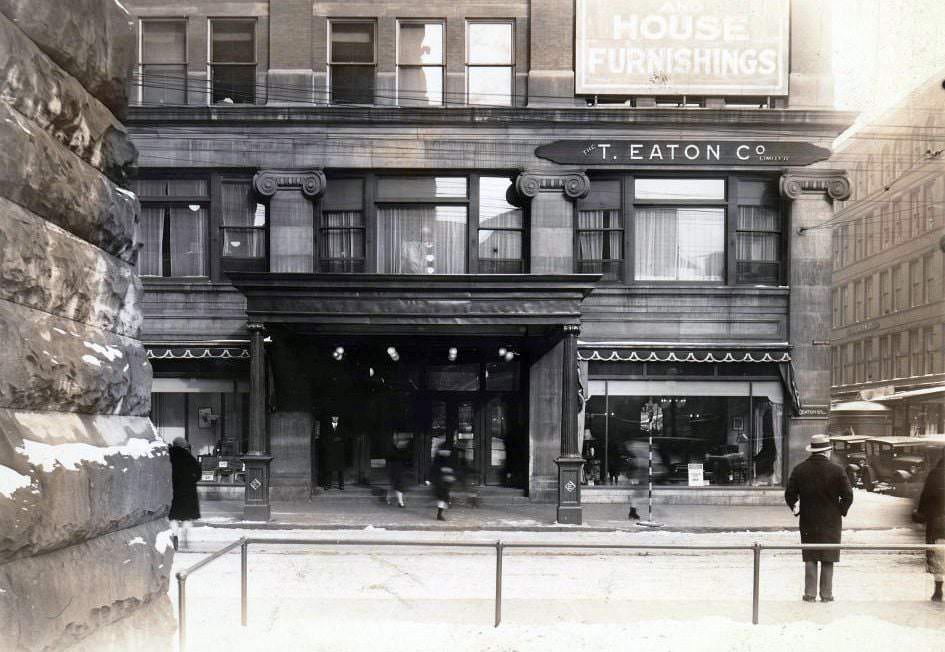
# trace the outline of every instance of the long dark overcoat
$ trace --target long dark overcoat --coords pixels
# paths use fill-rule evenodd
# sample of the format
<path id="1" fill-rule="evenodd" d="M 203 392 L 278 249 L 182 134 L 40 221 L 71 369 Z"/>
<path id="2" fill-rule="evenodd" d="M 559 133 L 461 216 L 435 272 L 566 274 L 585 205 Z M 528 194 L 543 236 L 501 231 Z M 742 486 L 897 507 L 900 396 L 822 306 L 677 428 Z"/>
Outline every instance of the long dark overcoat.
<path id="1" fill-rule="evenodd" d="M 329 420 L 322 428 L 322 436 L 324 440 L 325 463 L 326 469 L 329 473 L 345 469 L 345 449 L 347 437 L 344 427 L 340 423 L 334 430 Z"/>
<path id="2" fill-rule="evenodd" d="M 200 519 L 200 513 L 197 492 L 197 484 L 201 476 L 201 466 L 188 450 L 178 446 L 170 446 L 169 454 L 172 470 L 172 500 L 168 516 L 170 520 L 186 521 Z"/>
<path id="3" fill-rule="evenodd" d="M 800 500 L 799 525 L 802 543 L 841 543 L 842 518 L 847 514 L 853 500 L 853 493 L 848 479 L 842 468 L 821 455 L 814 454 L 793 469 L 785 493 L 785 500 L 791 509 Z M 835 562 L 839 560 L 839 550 L 803 550 L 803 561 L 814 561 Z"/>
<path id="4" fill-rule="evenodd" d="M 945 457 L 938 463 L 928 475 L 918 502 L 916 511 L 920 514 L 926 526 L 926 543 L 932 544 L 941 539 L 945 539 Z M 928 572 L 935 573 L 940 572 L 944 553 L 929 550 L 927 554 L 927 562 Z"/>

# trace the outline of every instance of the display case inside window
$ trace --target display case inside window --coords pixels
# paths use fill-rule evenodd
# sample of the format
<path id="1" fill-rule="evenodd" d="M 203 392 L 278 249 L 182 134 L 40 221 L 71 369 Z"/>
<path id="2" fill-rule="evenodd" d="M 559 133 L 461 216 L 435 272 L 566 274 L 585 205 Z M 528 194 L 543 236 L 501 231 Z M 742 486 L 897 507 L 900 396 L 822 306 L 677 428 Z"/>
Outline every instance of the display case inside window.
<path id="1" fill-rule="evenodd" d="M 585 407 L 582 452 L 587 462 L 585 479 L 588 484 L 630 487 L 646 485 L 649 455 L 652 446 L 654 483 L 658 485 L 702 486 L 776 486 L 782 483 L 783 453 L 783 394 L 778 381 L 746 382 L 703 381 L 592 381 L 590 385 L 590 397 Z"/>

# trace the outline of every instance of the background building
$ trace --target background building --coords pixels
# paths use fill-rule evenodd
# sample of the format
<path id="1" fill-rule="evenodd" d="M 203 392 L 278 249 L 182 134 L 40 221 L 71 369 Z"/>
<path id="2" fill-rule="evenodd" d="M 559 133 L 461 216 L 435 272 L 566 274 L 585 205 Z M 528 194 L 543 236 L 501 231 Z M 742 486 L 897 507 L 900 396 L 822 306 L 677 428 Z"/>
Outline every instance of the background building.
<path id="1" fill-rule="evenodd" d="M 942 239 L 945 234 L 945 141 L 942 136 L 945 94 L 940 73 L 921 85 L 894 107 L 850 131 L 838 146 L 831 160 L 849 169 L 853 195 L 839 204 L 829 227 L 833 230 L 834 268 L 832 299 L 832 397 L 841 407 L 832 419 L 831 428 L 837 432 L 851 427 L 860 432 L 853 420 L 867 416 L 860 410 L 848 411 L 850 401 L 868 400 L 888 408 L 887 412 L 871 412 L 873 420 L 883 423 L 889 435 L 945 434 L 945 332 L 945 292 Z"/>
<path id="2" fill-rule="evenodd" d="M 338 414 L 348 437 L 344 458 L 348 479 L 380 481 L 392 441 L 406 441 L 420 482 L 432 449 L 446 441 L 458 448 L 473 481 L 526 493 L 533 500 L 559 500 L 559 520 L 580 520 L 580 499 L 607 500 L 633 487 L 648 435 L 654 435 L 658 480 L 697 500 L 731 500 L 736 487 L 745 500 L 779 500 L 776 489 L 812 433 L 825 429 L 829 396 L 830 230 L 802 230 L 832 218 L 832 201 L 848 196 L 843 170 L 818 164 L 853 116 L 832 110 L 829 9 L 814 1 L 704 2 L 702 14 L 665 13 L 665 3 L 582 0 L 430 2 L 419 19 L 414 2 L 274 2 L 128 3 L 138 19 L 139 67 L 128 121 L 141 155 L 137 192 L 142 203 L 140 272 L 145 278 L 145 334 L 155 372 L 154 420 L 166 438 L 183 433 L 205 457 L 210 485 L 242 489 L 243 476 L 230 473 L 245 456 L 248 511 L 266 516 L 270 473 L 273 496 L 309 496 L 325 475 L 324 419 Z"/>

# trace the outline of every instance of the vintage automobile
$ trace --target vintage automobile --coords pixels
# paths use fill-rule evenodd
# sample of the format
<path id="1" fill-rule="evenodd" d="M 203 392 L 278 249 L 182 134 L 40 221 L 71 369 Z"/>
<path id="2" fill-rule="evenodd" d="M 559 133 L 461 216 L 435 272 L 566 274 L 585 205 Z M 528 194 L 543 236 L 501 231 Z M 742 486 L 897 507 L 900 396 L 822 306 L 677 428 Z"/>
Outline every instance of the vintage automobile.
<path id="1" fill-rule="evenodd" d="M 931 467 L 945 451 L 945 437 L 913 437 L 891 436 L 866 439 L 865 443 L 866 459 L 861 471 L 862 485 L 869 491 L 885 488 L 894 493 L 912 496 L 917 492 Z"/>
<path id="2" fill-rule="evenodd" d="M 861 475 L 866 458 L 865 443 L 868 437 L 853 435 L 831 435 L 830 440 L 834 447 L 833 460 L 838 464 L 843 467 L 849 479 L 851 486 L 856 487 L 862 483 Z"/>

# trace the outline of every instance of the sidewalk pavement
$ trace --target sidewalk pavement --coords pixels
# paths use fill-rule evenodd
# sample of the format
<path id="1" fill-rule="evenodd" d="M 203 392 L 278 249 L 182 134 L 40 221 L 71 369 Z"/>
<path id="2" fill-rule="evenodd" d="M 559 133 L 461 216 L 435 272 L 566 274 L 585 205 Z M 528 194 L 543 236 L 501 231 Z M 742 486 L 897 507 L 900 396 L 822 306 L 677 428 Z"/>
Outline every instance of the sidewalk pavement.
<path id="1" fill-rule="evenodd" d="M 406 508 L 388 505 L 380 499 L 327 497 L 318 496 L 309 501 L 272 503 L 272 520 L 266 523 L 242 521 L 242 501 L 202 501 L 201 508 L 203 518 L 196 524 L 218 528 L 352 530 L 370 527 L 410 531 L 574 531 L 639 531 L 647 529 L 627 518 L 628 504 L 585 504 L 582 526 L 560 525 L 555 522 L 556 508 L 554 504 L 518 501 L 507 504 L 486 504 L 475 508 L 458 503 L 447 512 L 447 522 L 434 521 L 435 506 L 426 495 L 408 495 Z M 797 528 L 797 520 L 786 506 L 654 504 L 653 520 L 663 524 L 661 530 L 687 532 L 778 531 Z M 908 499 L 856 490 L 853 505 L 843 525 L 846 530 L 884 530 L 911 526 L 910 515 L 914 504 Z M 644 520 L 648 518 L 646 503 L 635 502 L 635 506 Z"/>

